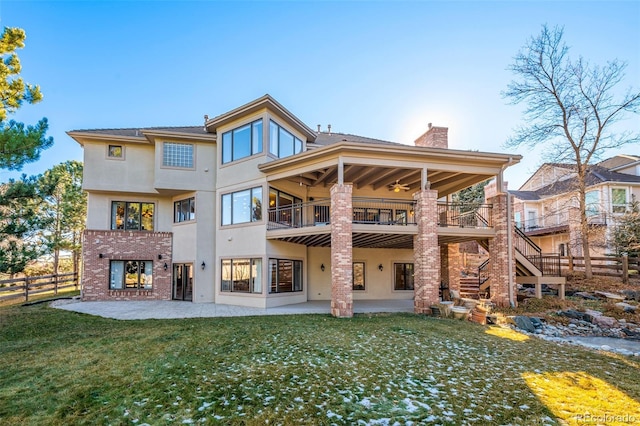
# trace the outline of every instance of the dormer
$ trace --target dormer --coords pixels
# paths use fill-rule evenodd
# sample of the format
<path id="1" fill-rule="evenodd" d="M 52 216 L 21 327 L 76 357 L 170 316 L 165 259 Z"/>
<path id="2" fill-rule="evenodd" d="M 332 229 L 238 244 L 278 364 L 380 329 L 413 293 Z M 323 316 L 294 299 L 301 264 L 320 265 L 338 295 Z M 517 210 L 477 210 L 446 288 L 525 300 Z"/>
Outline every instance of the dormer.
<path id="1" fill-rule="evenodd" d="M 264 96 L 231 111 L 211 119 L 205 121 L 205 131 L 218 134 L 220 161 L 221 166 L 258 156 L 266 156 L 273 159 L 283 158 L 306 151 L 306 142 L 313 142 L 317 136 L 312 130 L 269 95 Z"/>

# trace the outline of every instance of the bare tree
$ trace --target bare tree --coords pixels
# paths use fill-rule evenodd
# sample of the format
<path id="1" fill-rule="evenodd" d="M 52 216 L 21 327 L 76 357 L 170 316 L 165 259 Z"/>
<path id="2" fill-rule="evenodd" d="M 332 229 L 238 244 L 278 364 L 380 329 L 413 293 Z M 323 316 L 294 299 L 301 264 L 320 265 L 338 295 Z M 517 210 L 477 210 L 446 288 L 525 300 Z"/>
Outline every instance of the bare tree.
<path id="1" fill-rule="evenodd" d="M 514 104 L 524 103 L 526 107 L 523 112 L 524 124 L 515 129 L 515 135 L 507 141 L 506 147 L 528 146 L 532 148 L 544 144 L 546 159 L 557 162 L 569 162 L 574 164 L 577 181 L 579 224 L 587 279 L 592 277 L 589 249 L 589 227 L 585 201 L 587 173 L 591 164 L 607 150 L 640 141 L 640 135 L 629 131 L 616 133 L 614 124 L 632 114 L 640 112 L 640 93 L 631 88 L 624 91 L 618 87 L 625 75 L 626 63 L 616 60 L 608 62 L 603 66 L 593 66 L 581 57 L 573 61 L 568 55 L 569 49 L 563 41 L 563 29 L 558 27 L 551 29 L 544 25 L 540 34 L 531 38 L 516 56 L 509 68 L 516 76 L 502 95 Z"/>

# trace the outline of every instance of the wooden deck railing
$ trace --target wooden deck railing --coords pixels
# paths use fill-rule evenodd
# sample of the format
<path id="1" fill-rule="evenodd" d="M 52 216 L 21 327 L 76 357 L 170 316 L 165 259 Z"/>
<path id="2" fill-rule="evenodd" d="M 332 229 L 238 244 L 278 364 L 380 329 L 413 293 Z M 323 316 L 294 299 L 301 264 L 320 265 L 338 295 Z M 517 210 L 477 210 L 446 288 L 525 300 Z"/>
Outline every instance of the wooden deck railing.
<path id="1" fill-rule="evenodd" d="M 0 280 L 0 301 L 18 298 L 23 298 L 28 301 L 30 295 L 53 291 L 56 296 L 59 290 L 73 287 L 78 288 L 78 277 L 76 273 L 70 273 L 45 275 L 41 276 L 25 277 L 4 280 Z"/>

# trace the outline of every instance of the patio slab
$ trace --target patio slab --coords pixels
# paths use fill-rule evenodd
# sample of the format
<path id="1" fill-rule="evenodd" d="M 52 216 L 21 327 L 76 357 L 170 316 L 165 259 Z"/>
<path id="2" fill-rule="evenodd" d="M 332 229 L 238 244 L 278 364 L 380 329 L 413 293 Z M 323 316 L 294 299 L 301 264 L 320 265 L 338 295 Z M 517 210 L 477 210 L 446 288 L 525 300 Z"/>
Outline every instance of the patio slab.
<path id="1" fill-rule="evenodd" d="M 108 318 L 123 320 L 193 318 L 277 315 L 312 314 L 330 314 L 330 301 L 314 301 L 271 308 L 258 308 L 230 305 L 223 305 L 211 303 L 197 303 L 178 301 L 100 301 L 85 302 L 74 300 L 61 300 L 50 303 L 52 307 L 65 310 Z M 384 313 L 403 312 L 410 313 L 414 312 L 413 300 L 375 300 L 367 301 L 354 301 L 354 313 Z"/>

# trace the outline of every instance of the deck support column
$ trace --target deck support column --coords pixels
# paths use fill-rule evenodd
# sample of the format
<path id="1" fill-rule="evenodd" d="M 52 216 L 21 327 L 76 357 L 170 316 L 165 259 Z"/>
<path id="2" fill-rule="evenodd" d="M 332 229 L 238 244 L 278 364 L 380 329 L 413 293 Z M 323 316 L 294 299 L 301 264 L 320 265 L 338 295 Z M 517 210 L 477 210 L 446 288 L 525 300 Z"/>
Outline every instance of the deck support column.
<path id="1" fill-rule="evenodd" d="M 330 191 L 331 199 L 330 221 L 331 225 L 331 314 L 335 317 L 349 318 L 353 316 L 352 269 L 352 222 L 353 218 L 352 207 L 352 185 L 339 183 L 332 186 Z"/>
<path id="2" fill-rule="evenodd" d="M 461 255 L 459 251 L 459 244 L 455 243 L 451 243 L 449 244 L 443 244 L 440 246 L 441 268 L 441 279 L 448 284 L 449 291 L 454 290 L 459 293 L 460 291 L 460 272 L 462 263 L 461 262 Z"/>
<path id="3" fill-rule="evenodd" d="M 507 220 L 507 195 L 504 193 L 497 193 L 492 197 L 487 199 L 487 202 L 493 205 L 492 212 L 492 217 L 496 237 L 489 239 L 489 270 L 491 282 L 490 293 L 490 297 L 493 302 L 500 306 L 510 306 L 509 294 L 516 295 L 516 285 L 515 248 L 509 253 L 508 232 L 514 233 L 513 226 L 508 226 L 511 222 Z M 513 289 L 509 290 L 510 283 L 512 283 Z"/>
<path id="4" fill-rule="evenodd" d="M 437 191 L 424 189 L 414 194 L 416 205 L 415 216 L 419 232 L 414 237 L 414 312 L 418 314 L 429 314 L 431 305 L 439 302 L 440 270 L 440 249 L 438 245 L 437 212 Z"/>

